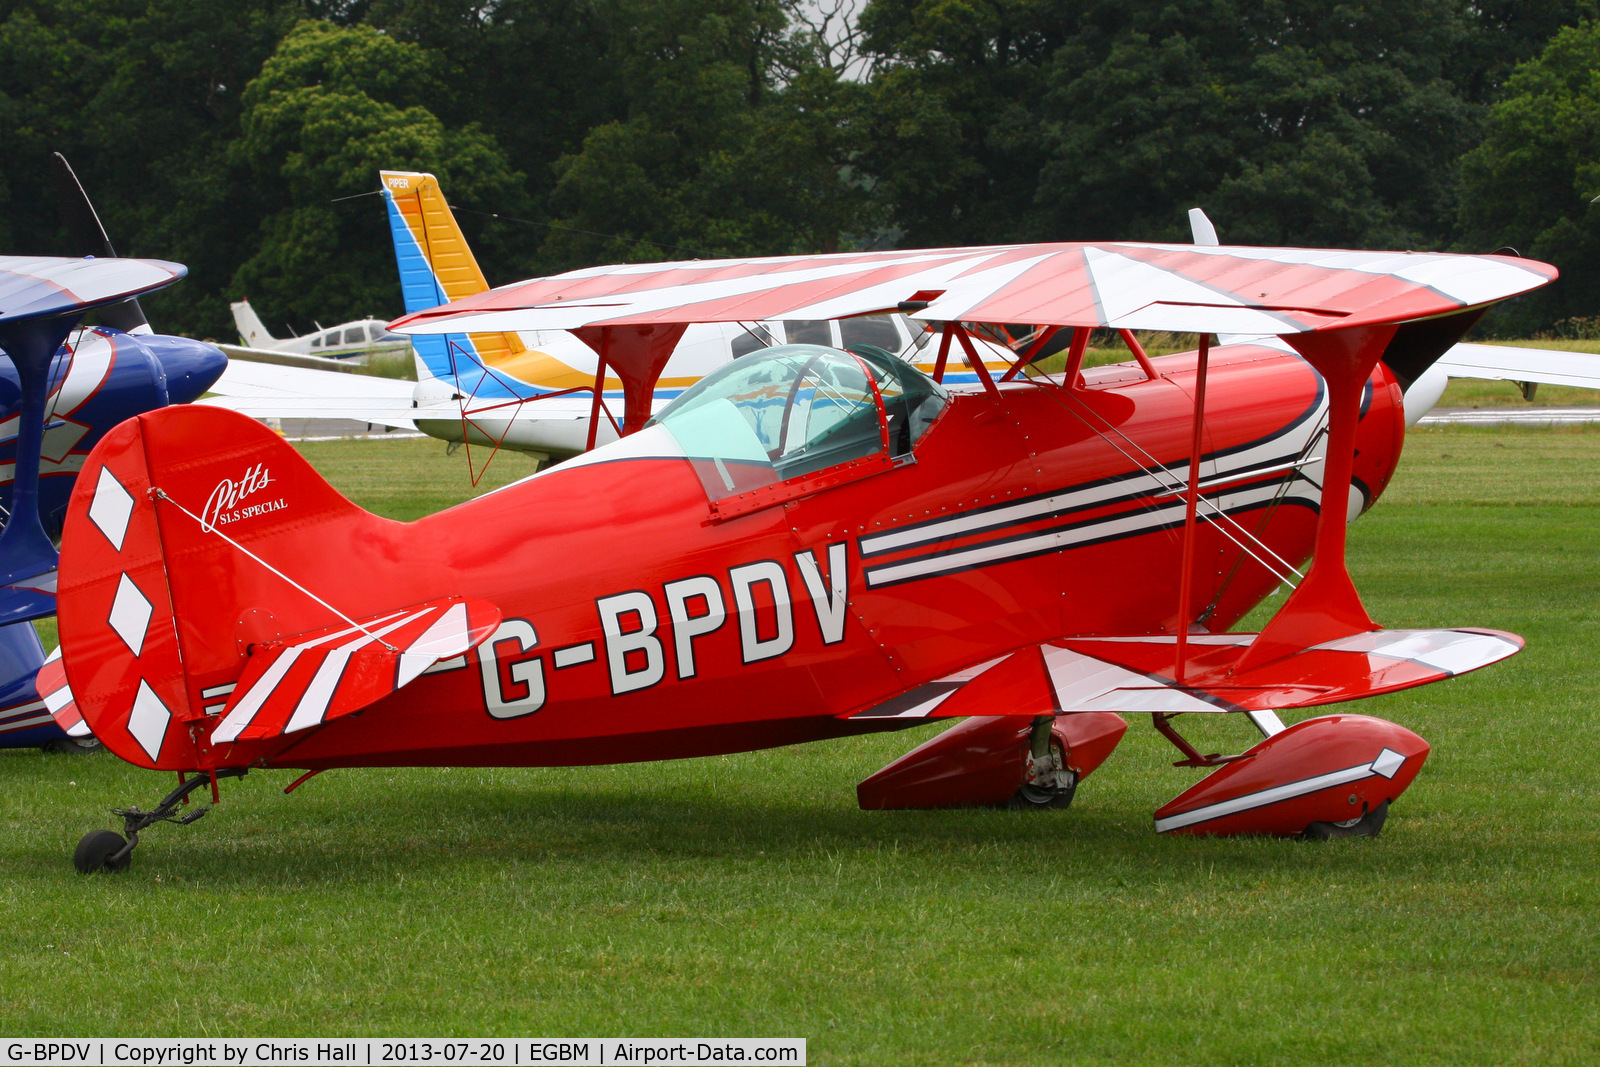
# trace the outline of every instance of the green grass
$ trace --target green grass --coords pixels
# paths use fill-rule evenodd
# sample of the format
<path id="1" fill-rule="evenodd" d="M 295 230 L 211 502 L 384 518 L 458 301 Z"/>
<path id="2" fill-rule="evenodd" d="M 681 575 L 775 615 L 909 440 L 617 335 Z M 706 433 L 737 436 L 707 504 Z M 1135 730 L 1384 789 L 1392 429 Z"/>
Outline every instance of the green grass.
<path id="1" fill-rule="evenodd" d="M 115 760 L 0 753 L 0 1033 L 11 1035 L 763 1035 L 808 1037 L 813 1064 L 1280 1063 L 1578 1063 L 1600 1059 L 1591 1021 L 1600 1015 L 1600 784 L 1593 744 L 1599 717 L 1600 431 L 1447 428 L 1413 433 L 1390 494 L 1352 529 L 1352 564 L 1373 614 L 1388 625 L 1489 625 L 1526 634 L 1528 651 L 1481 673 L 1361 706 L 1420 731 L 1435 749 L 1378 840 L 1326 842 L 1157 838 L 1149 813 L 1196 778 L 1141 719 L 1067 812 L 858 812 L 852 786 L 938 728 L 715 759 L 573 770 L 358 770 L 331 772 L 284 797 L 292 772 L 260 772 L 226 788 L 224 805 L 196 826 L 153 828 L 126 875 L 81 878 L 67 858 L 81 833 L 111 824 L 110 805 L 151 801 L 169 782 Z M 307 453 L 358 501 L 410 516 L 464 493 L 463 457 L 445 462 L 436 444 L 308 444 Z M 1218 718 L 1198 734 L 1223 746 L 1250 743 L 1243 723 Z"/>

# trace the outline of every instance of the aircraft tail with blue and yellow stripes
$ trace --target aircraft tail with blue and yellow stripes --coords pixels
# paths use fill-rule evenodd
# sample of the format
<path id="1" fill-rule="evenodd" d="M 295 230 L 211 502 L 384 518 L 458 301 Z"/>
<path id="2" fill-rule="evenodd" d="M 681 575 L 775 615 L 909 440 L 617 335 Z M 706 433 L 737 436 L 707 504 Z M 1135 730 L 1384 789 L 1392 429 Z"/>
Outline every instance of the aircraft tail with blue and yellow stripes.
<path id="1" fill-rule="evenodd" d="M 489 285 L 454 216 L 434 174 L 420 172 L 380 171 L 381 187 L 394 244 L 405 309 L 408 313 L 438 306 L 487 290 Z M 593 385 L 593 370 L 576 367 L 546 351 L 527 347 L 516 332 L 412 336 L 419 381 L 429 378 L 454 379 L 467 391 L 484 398 L 535 395 L 545 392 Z"/>

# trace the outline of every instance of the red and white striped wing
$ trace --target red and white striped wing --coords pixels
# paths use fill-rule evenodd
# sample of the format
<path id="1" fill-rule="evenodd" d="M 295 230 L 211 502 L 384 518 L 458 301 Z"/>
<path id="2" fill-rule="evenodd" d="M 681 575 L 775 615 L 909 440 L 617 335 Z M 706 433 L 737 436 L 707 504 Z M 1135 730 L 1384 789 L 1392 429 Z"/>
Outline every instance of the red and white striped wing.
<path id="1" fill-rule="evenodd" d="M 91 737 L 91 730 L 77 706 L 68 682 L 59 645 L 46 659 L 36 676 L 35 687 L 49 712 L 57 724 L 71 737 Z"/>
<path id="2" fill-rule="evenodd" d="M 502 621 L 499 609 L 486 601 L 453 596 L 434 600 L 361 621 L 357 626 L 331 627 L 255 647 L 212 736 L 213 743 L 267 739 L 325 723 L 359 710 L 404 687 L 437 662 L 458 656 L 488 639 Z"/>
<path id="3" fill-rule="evenodd" d="M 903 301 L 929 301 L 916 316 L 926 319 L 1254 334 L 1289 334 L 1336 327 L 1410 320 L 1501 300 L 1545 284 L 1557 275 L 1553 266 L 1505 256 L 1248 247 L 1107 243 L 1024 245 L 605 266 L 510 285 L 396 320 L 395 328 L 407 332 L 567 329 L 608 325 L 835 318 L 895 308 Z"/>

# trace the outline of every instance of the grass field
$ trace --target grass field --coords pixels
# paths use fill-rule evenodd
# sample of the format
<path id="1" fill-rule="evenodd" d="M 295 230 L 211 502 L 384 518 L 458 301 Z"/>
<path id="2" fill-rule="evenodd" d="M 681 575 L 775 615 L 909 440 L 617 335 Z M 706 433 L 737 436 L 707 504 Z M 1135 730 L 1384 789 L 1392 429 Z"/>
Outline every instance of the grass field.
<path id="1" fill-rule="evenodd" d="M 1067 812 L 859 812 L 853 785 L 937 728 L 731 757 L 613 769 L 335 771 L 284 797 L 292 772 L 262 772 L 227 787 L 223 806 L 196 826 L 149 831 L 128 874 L 81 878 L 68 858 L 81 833 L 113 825 L 106 808 L 154 799 L 169 780 L 115 760 L 0 752 L 0 1035 L 571 1035 L 808 1037 L 812 1064 L 1287 1063 L 1572 1063 L 1600 1061 L 1600 784 L 1594 746 L 1600 698 L 1600 431 L 1447 428 L 1413 433 L 1390 494 L 1352 530 L 1352 566 L 1375 616 L 1389 625 L 1485 624 L 1525 634 L 1528 651 L 1479 674 L 1361 706 L 1419 731 L 1435 748 L 1377 841 L 1158 839 L 1149 813 L 1196 778 L 1142 720 Z M 446 461 L 435 441 L 307 445 L 310 458 L 361 503 L 407 518 L 464 495 L 463 458 Z M 1230 720 L 1206 734 L 1219 745 L 1250 743 L 1248 728 Z M 490 470 L 501 479 L 528 470 L 513 455 Z"/>

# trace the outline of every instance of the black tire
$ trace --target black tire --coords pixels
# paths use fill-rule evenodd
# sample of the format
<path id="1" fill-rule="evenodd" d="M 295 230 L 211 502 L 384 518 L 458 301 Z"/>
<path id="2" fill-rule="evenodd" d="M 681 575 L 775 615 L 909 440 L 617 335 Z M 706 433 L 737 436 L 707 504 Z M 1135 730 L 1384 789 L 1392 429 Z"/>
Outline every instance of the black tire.
<path id="1" fill-rule="evenodd" d="M 51 754 L 76 755 L 91 755 L 104 751 L 104 744 L 94 737 L 78 738 L 67 737 L 54 739 L 41 746 L 43 752 Z"/>
<path id="2" fill-rule="evenodd" d="M 1014 810 L 1067 809 L 1074 798 L 1077 786 L 1077 779 L 1074 774 L 1072 784 L 1064 788 L 1046 788 L 1028 784 L 1022 785 L 1007 806 Z"/>
<path id="3" fill-rule="evenodd" d="M 131 851 L 113 863 L 111 857 L 122 851 L 128 842 L 121 834 L 108 830 L 97 830 L 86 834 L 80 841 L 74 853 L 74 865 L 80 873 L 88 874 L 101 870 L 116 872 L 126 870 L 131 861 Z"/>
<path id="4" fill-rule="evenodd" d="M 1320 840 L 1349 837 L 1377 837 L 1386 821 L 1389 804 L 1387 800 L 1358 819 L 1346 824 L 1340 824 L 1328 822 L 1314 822 L 1307 827 L 1302 835 L 1305 839 Z"/>

